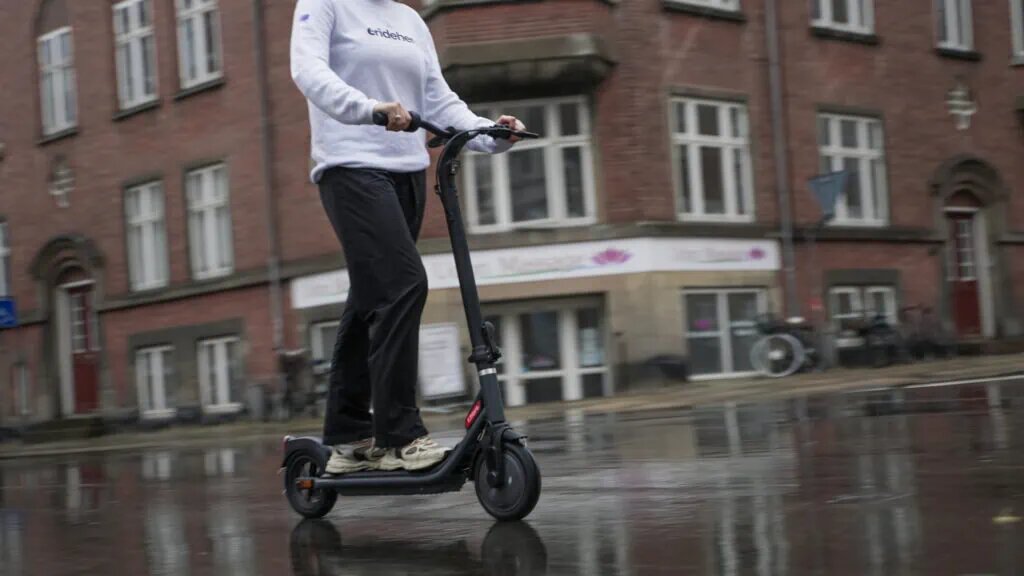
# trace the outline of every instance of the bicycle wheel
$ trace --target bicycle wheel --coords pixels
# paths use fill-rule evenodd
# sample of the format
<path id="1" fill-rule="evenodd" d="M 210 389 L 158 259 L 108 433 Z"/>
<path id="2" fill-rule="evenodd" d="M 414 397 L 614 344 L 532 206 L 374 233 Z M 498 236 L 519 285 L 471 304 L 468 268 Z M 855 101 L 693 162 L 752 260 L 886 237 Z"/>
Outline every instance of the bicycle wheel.
<path id="1" fill-rule="evenodd" d="M 766 337 L 759 341 L 751 350 L 751 363 L 763 375 L 775 378 L 791 375 L 801 369 L 805 360 L 805 349 L 799 340 L 790 334 L 775 334 Z"/>

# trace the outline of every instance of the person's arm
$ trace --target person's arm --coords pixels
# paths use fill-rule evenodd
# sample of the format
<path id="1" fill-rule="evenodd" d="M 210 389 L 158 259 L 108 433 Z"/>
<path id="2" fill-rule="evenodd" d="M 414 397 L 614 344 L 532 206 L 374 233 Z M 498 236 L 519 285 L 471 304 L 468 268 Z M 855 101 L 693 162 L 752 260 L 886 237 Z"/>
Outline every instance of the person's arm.
<path id="1" fill-rule="evenodd" d="M 332 2 L 324 0 L 299 0 L 296 6 L 291 37 L 290 58 L 292 78 L 303 95 L 318 108 L 339 122 L 346 124 L 372 124 L 372 115 L 377 102 L 343 81 L 330 67 L 330 46 L 335 19 Z"/>
<path id="2" fill-rule="evenodd" d="M 495 121 L 478 116 L 471 111 L 468 106 L 449 86 L 443 76 L 433 40 L 427 28 L 427 76 L 425 88 L 425 102 L 426 108 L 423 112 L 425 118 L 442 127 L 452 127 L 458 130 L 464 130 L 495 125 Z M 514 142 L 513 140 L 497 140 L 489 136 L 480 136 L 469 141 L 466 147 L 477 152 L 490 153 L 500 153 L 508 150 Z M 525 128 L 518 121 L 510 117 L 501 117 L 501 122 L 511 121 L 513 126 L 521 130 Z"/>

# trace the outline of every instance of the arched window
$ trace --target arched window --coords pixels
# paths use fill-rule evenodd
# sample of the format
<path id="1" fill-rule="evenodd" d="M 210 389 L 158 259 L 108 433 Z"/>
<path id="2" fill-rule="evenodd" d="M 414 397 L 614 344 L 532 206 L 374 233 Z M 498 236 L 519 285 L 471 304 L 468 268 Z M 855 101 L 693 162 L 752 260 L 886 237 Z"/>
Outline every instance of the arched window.
<path id="1" fill-rule="evenodd" d="M 77 107 L 72 38 L 72 29 L 66 0 L 45 0 L 41 6 L 37 23 L 37 46 L 39 70 L 42 125 L 44 135 L 52 135 L 72 128 L 77 125 Z"/>

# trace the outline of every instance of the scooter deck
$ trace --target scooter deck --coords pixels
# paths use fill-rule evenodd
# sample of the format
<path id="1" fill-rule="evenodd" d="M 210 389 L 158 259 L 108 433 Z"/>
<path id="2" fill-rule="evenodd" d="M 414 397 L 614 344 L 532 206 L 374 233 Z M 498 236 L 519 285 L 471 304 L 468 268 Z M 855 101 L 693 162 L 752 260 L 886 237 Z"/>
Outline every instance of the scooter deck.
<path id="1" fill-rule="evenodd" d="M 356 472 L 340 475 L 326 475 L 313 479 L 315 488 L 332 489 L 343 495 L 352 496 L 363 495 L 412 494 L 431 494 L 459 491 L 466 481 L 466 475 L 459 466 L 447 466 L 451 469 L 447 474 L 439 475 L 452 455 L 450 451 L 446 458 L 428 469 L 413 471 L 402 470 L 388 471 L 368 471 Z"/>

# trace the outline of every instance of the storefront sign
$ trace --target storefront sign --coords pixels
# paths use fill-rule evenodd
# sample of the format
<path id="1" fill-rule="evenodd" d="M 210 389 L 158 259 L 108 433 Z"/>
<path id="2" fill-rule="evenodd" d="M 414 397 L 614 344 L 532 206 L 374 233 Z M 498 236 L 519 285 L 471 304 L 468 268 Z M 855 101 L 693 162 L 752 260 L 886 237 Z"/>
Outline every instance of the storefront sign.
<path id="1" fill-rule="evenodd" d="M 473 252 L 472 259 L 478 285 L 489 285 L 663 271 L 772 271 L 780 269 L 778 245 L 774 241 L 757 240 L 674 238 L 636 238 L 631 239 L 524 247 Z M 346 270 L 342 270 L 296 279 L 291 283 L 293 308 L 299 309 L 343 302 L 347 296 L 349 284 Z M 452 255 L 444 253 L 425 256 L 423 260 L 431 290 L 458 287 L 458 280 Z"/>
<path id="2" fill-rule="evenodd" d="M 420 385 L 423 397 L 430 399 L 465 394 L 465 387 L 463 369 L 463 360 L 460 353 L 459 331 L 456 323 L 436 324 L 422 326 L 420 331 L 419 362 Z"/>

